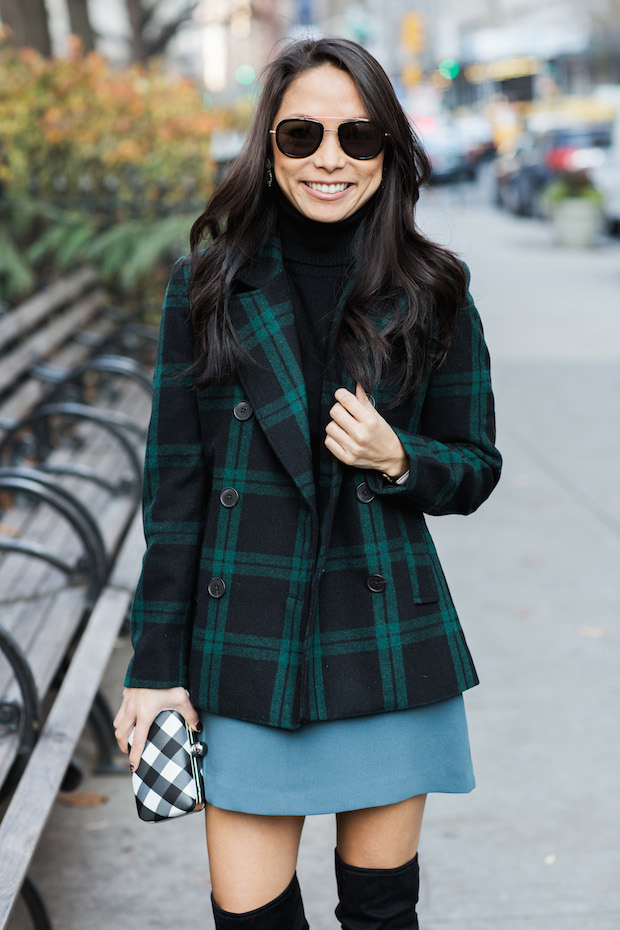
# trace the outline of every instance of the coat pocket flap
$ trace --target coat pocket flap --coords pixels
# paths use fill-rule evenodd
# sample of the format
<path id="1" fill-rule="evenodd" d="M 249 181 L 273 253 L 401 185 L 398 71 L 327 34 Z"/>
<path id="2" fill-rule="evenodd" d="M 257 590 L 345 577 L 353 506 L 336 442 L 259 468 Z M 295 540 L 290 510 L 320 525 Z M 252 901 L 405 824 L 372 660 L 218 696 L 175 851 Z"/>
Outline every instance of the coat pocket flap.
<path id="1" fill-rule="evenodd" d="M 415 565 L 417 566 L 411 578 L 411 582 L 413 593 L 413 603 L 419 604 L 433 603 L 439 601 L 439 596 L 433 568 L 432 564 Z"/>

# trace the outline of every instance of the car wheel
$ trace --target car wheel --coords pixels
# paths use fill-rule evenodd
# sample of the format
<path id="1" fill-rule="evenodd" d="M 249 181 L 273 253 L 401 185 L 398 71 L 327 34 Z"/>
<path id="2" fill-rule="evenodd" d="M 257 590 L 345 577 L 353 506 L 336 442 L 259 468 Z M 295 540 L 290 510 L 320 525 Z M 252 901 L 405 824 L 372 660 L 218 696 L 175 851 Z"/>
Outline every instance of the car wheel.
<path id="1" fill-rule="evenodd" d="M 517 186 L 516 197 L 517 202 L 516 213 L 521 216 L 532 216 L 532 192 L 530 186 L 527 182 L 520 180 Z"/>

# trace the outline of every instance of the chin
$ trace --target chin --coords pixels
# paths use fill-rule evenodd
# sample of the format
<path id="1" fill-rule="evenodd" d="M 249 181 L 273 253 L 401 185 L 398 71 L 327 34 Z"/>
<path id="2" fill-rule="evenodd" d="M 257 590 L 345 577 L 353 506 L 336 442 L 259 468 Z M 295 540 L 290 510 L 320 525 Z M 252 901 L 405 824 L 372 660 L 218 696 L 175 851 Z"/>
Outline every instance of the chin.
<path id="1" fill-rule="evenodd" d="M 297 209 L 301 212 L 308 218 L 322 222 L 338 222 L 345 219 L 358 209 L 358 205 L 346 207 L 340 205 L 336 206 L 331 204 L 313 204 L 309 206 L 297 204 Z"/>

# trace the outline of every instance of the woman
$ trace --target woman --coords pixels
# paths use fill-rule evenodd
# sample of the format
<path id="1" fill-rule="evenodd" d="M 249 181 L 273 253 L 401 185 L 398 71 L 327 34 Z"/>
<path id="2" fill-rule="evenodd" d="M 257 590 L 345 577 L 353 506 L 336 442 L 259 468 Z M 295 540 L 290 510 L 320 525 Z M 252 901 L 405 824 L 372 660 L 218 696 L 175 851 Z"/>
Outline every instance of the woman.
<path id="1" fill-rule="evenodd" d="M 431 169 L 384 72 L 368 52 L 349 40 L 322 39 L 292 44 L 270 65 L 245 147 L 192 230 L 192 256 L 177 263 L 166 295 L 146 461 L 145 526 L 148 546 L 132 616 L 133 658 L 116 724 L 120 748 L 136 725 L 129 765 L 136 767 L 151 722 L 161 709 L 178 709 L 193 728 L 204 724 L 208 847 L 216 928 L 308 928 L 294 869 L 305 814 L 335 812 L 337 819 L 336 873 L 340 900 L 336 913 L 343 928 L 417 928 L 418 867 L 417 846 L 428 791 L 467 792 L 474 786 L 462 693 L 478 681 L 423 515 L 472 512 L 487 498 L 500 476 L 488 360 L 479 318 L 467 290 L 468 271 L 451 253 L 427 240 L 414 226 L 414 206 Z"/>

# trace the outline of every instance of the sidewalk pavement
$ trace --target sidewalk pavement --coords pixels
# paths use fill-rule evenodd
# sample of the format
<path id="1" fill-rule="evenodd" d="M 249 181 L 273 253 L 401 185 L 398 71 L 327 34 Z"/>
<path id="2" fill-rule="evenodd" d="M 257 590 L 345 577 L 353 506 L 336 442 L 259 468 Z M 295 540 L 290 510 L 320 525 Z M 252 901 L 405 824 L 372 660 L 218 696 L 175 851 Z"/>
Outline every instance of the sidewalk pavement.
<path id="1" fill-rule="evenodd" d="M 472 272 L 472 289 L 483 318 L 492 357 L 504 475 L 496 492 L 476 515 L 429 520 L 482 681 L 466 698 L 478 788 L 469 796 L 430 796 L 420 849 L 422 882 L 419 912 L 422 930 L 611 930 L 620 926 L 620 753 L 619 726 L 620 489 L 618 485 L 620 354 L 620 241 L 604 240 L 596 251 L 563 251 L 553 246 L 548 226 L 496 212 L 471 195 L 456 199 L 450 191 L 430 190 L 422 201 L 421 224 L 432 236 L 464 254 Z M 124 924 L 159 930 L 212 926 L 208 868 L 201 816 L 166 825 L 142 825 L 137 819 L 127 777 L 88 777 L 80 798 L 88 803 L 107 797 L 99 807 L 57 804 L 31 870 L 49 905 L 57 930 L 111 930 Z M 298 870 L 312 930 L 335 930 L 334 817 L 310 817 L 305 824 Z M 127 643 L 120 643 L 109 667 L 105 687 L 115 705 L 128 655 Z M 23 915 L 16 913 L 10 930 L 27 930 Z"/>

